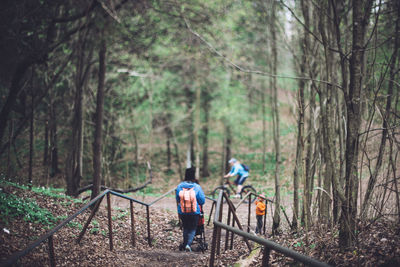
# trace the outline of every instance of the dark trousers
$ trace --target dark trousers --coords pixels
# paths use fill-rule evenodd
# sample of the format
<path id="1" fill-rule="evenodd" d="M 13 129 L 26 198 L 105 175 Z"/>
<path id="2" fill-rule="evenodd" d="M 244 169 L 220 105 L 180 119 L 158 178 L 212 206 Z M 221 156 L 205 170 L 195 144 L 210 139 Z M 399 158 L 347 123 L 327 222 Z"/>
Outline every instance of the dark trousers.
<path id="1" fill-rule="evenodd" d="M 265 215 L 256 215 L 257 223 L 256 231 L 255 231 L 257 234 L 262 232 L 263 224 L 263 216 Z"/>
<path id="2" fill-rule="evenodd" d="M 196 231 L 198 223 L 199 218 L 199 214 L 195 215 L 181 214 L 180 217 L 182 221 L 183 229 L 183 246 L 189 245 L 190 246 L 192 244 Z"/>

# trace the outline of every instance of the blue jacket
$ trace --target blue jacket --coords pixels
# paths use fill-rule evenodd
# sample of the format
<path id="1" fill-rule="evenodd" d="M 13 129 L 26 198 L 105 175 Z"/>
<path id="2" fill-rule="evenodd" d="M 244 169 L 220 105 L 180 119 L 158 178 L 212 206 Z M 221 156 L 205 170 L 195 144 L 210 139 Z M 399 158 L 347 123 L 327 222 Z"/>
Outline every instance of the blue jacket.
<path id="1" fill-rule="evenodd" d="M 182 214 L 181 208 L 180 205 L 180 201 L 179 192 L 182 191 L 182 188 L 190 188 L 194 187 L 194 190 L 196 194 L 197 205 L 196 212 L 190 213 L 184 213 L 193 215 L 196 214 L 200 214 L 200 209 L 199 205 L 203 205 L 205 202 L 205 195 L 201 187 L 201 186 L 196 183 L 192 182 L 184 181 L 177 186 L 176 193 L 176 200 L 178 204 L 178 213 L 181 214 Z"/>
<path id="2" fill-rule="evenodd" d="M 247 177 L 249 176 L 249 172 L 245 170 L 241 164 L 239 163 L 237 163 L 233 165 L 229 173 L 230 174 L 232 174 L 232 176 L 238 175 L 240 177 Z"/>

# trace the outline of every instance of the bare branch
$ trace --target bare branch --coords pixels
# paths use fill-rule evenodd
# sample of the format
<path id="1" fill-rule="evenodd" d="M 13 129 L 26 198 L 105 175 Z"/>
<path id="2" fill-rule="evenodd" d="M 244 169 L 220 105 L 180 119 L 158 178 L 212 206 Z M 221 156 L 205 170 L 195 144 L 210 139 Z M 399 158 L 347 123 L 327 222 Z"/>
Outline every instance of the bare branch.
<path id="1" fill-rule="evenodd" d="M 216 54 L 229 64 L 231 66 L 235 69 L 242 72 L 247 73 L 255 74 L 263 76 L 279 78 L 293 79 L 296 80 L 308 80 L 312 81 L 326 84 L 334 86 L 338 88 L 342 89 L 342 86 L 331 82 L 322 80 L 314 79 L 310 77 L 301 77 L 282 75 L 273 74 L 257 70 L 253 70 L 244 68 L 243 67 L 236 64 L 217 50 L 214 46 L 198 33 L 192 29 L 185 17 L 183 17 L 184 20 L 187 27 L 190 32 L 198 38 L 204 43 L 206 44 L 210 51 Z"/>

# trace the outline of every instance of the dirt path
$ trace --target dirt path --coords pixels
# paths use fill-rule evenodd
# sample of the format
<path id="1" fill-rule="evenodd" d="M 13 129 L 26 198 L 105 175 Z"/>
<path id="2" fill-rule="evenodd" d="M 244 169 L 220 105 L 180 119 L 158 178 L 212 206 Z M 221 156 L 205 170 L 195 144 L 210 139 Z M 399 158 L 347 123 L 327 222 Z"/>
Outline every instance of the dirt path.
<path id="1" fill-rule="evenodd" d="M 204 265 L 201 263 L 206 263 L 207 261 L 204 254 L 196 253 L 188 253 L 163 249 L 155 249 L 144 251 L 140 251 L 131 249 L 133 250 L 122 251 L 118 251 L 119 257 L 125 266 L 163 266 L 167 267 L 174 266 L 189 266 Z"/>
<path id="2" fill-rule="evenodd" d="M 205 253 L 197 252 L 187 253 L 178 251 L 178 246 L 182 239 L 182 235 L 180 229 L 167 225 L 172 221 L 178 222 L 178 218 L 175 197 L 171 194 L 150 206 L 151 234 L 152 238 L 157 239 L 157 245 L 153 247 L 148 247 L 147 244 L 139 250 L 133 249 L 122 250 L 120 251 L 116 250 L 119 259 L 127 266 L 131 264 L 135 266 L 207 266 L 209 261 L 213 229 L 212 219 L 215 209 L 212 212 L 211 218 L 209 226 L 207 226 L 211 211 L 212 205 L 212 201 L 207 199 L 204 206 L 205 216 L 205 237 L 209 247 Z M 247 255 L 247 250 L 242 240 L 238 238 L 235 241 L 236 252 L 228 251 L 227 255 L 221 256 L 226 258 L 233 257 L 227 260 L 232 264 L 241 258 L 242 253 Z M 241 223 L 243 230 L 247 230 L 249 207 L 247 203 L 244 203 L 237 208 L 236 213 Z M 111 196 L 111 205 L 113 208 L 113 215 L 118 212 L 114 209 L 128 210 L 130 206 L 129 200 L 114 196 Z M 255 211 L 255 205 L 251 203 L 250 210 L 250 230 L 254 231 L 256 226 Z M 132 197 L 145 203 L 150 203 L 158 197 L 140 196 Z M 146 207 L 136 203 L 135 202 L 134 209 L 144 215 L 146 211 Z M 267 215 L 267 233 L 272 225 L 272 217 Z M 223 216 L 223 221 L 226 222 L 227 214 L 228 210 L 226 205 L 224 205 Z M 221 231 L 221 239 L 225 240 L 226 231 Z M 240 199 L 232 199 L 234 206 L 239 203 Z M 160 213 L 167 217 L 162 219 L 164 223 L 160 221 Z M 101 205 L 106 206 L 107 201 L 103 201 Z M 168 233 L 174 236 L 168 236 Z M 194 248 L 198 244 L 194 244 Z"/>
<path id="3" fill-rule="evenodd" d="M 154 209 L 175 212 L 177 208 L 175 199 L 172 194 L 166 197 L 159 201 L 153 204 L 150 208 L 150 217 L 151 215 L 151 210 Z M 249 208 L 247 203 L 243 203 L 237 208 L 236 213 L 244 229 L 247 229 Z M 118 207 L 126 209 L 129 208 L 129 200 L 117 197 L 111 197 L 112 207 Z M 250 229 L 254 231 L 256 226 L 255 210 L 255 206 L 253 203 L 250 208 Z M 212 205 L 212 201 L 206 199 L 206 202 L 204 206 L 205 218 L 207 223 L 210 216 Z M 266 224 L 267 230 L 272 224 L 272 218 L 271 213 L 268 207 Z M 158 197 L 140 197 L 135 199 L 137 199 L 145 203 L 150 203 Z M 226 220 L 228 211 L 227 205 L 224 205 L 223 216 Z M 240 199 L 232 199 L 233 204 L 236 205 L 239 203 Z M 135 207 L 141 209 L 145 210 L 145 207 L 135 203 Z M 212 226 L 212 217 L 209 225 Z M 214 208 L 212 216 L 213 217 L 215 210 Z"/>

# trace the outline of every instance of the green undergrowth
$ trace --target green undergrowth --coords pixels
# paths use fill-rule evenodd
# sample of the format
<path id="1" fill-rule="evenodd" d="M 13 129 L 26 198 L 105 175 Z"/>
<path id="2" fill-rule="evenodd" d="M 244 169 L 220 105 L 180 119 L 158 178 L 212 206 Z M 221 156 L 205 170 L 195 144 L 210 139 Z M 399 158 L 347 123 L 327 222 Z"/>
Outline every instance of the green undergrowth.
<path id="1" fill-rule="evenodd" d="M 42 224 L 51 227 L 57 222 L 58 218 L 56 217 L 48 210 L 39 206 L 38 205 L 35 200 L 26 198 L 21 198 L 12 194 L 5 193 L 6 192 L 0 191 L 0 211 L 1 209 L 0 217 L 0 221 L 7 225 L 16 218 L 22 217 L 24 221 L 33 223 L 38 224 Z"/>
<path id="2" fill-rule="evenodd" d="M 40 207 L 34 198 L 21 197 L 9 192 L 8 188 L 16 188 L 22 190 L 30 191 L 42 196 L 58 199 L 61 205 L 66 206 L 70 205 L 71 202 L 78 203 L 83 203 L 82 199 L 75 199 L 69 196 L 65 195 L 63 189 L 39 187 L 31 187 L 28 185 L 22 185 L 8 181 L 1 177 L 0 180 L 0 224 L 9 225 L 14 219 L 21 218 L 26 222 L 43 225 L 48 228 L 55 226 L 55 224 L 63 218 L 62 216 L 54 216 L 52 212 L 45 208 Z"/>
<path id="3" fill-rule="evenodd" d="M 113 221 L 117 220 L 121 220 L 127 218 L 129 214 L 128 210 L 118 207 L 114 207 L 113 209 L 118 212 L 117 213 L 117 214 L 113 216 L 112 215 L 112 219 Z"/>
<path id="4" fill-rule="evenodd" d="M 75 203 L 82 203 L 84 202 L 80 199 L 76 199 L 70 196 L 64 194 L 65 190 L 61 188 L 41 187 L 31 187 L 28 185 L 23 185 L 9 181 L 2 179 L 0 179 L 0 186 L 10 186 L 24 190 L 31 190 L 31 191 L 41 195 L 50 197 L 55 198 L 59 198 L 69 200 L 74 202 Z"/>

